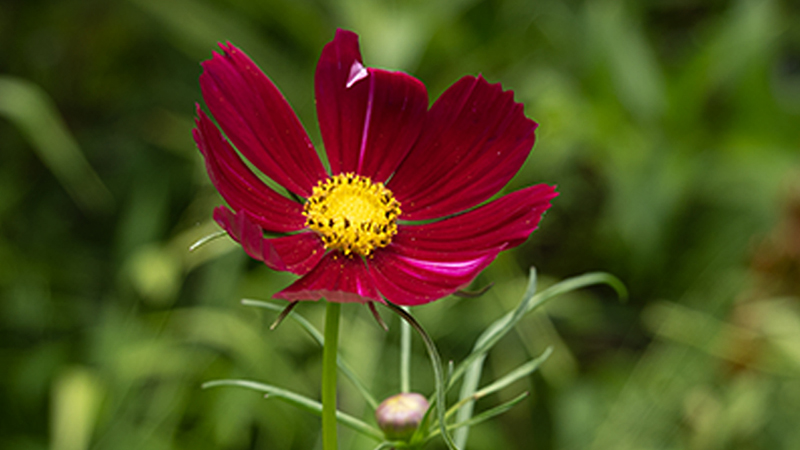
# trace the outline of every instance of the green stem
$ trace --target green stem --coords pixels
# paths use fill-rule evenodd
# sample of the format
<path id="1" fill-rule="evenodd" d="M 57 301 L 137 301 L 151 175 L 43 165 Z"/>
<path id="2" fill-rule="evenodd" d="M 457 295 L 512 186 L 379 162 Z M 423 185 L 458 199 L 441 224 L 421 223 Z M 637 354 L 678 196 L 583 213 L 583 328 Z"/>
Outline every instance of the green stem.
<path id="1" fill-rule="evenodd" d="M 341 303 L 327 302 L 324 337 L 322 380 L 322 428 L 323 450 L 337 450 L 337 428 L 336 413 L 337 409 L 336 402 L 337 355 L 339 323 Z"/>
<path id="2" fill-rule="evenodd" d="M 411 343 L 411 327 L 404 319 L 401 323 L 401 336 L 400 369 L 401 392 L 406 393 L 410 392 L 410 365 Z"/>

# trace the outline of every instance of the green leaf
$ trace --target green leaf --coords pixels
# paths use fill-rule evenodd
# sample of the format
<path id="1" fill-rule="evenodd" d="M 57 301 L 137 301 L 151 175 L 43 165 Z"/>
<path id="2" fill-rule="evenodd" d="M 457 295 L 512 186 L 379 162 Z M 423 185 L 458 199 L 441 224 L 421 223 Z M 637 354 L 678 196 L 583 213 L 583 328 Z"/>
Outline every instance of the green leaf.
<path id="1" fill-rule="evenodd" d="M 613 288 L 623 300 L 627 298 L 627 291 L 623 283 L 612 275 L 600 272 L 594 272 L 567 279 L 556 284 L 535 295 L 536 285 L 536 278 L 535 269 L 531 268 L 529 283 L 522 300 L 515 310 L 508 313 L 490 325 L 487 329 L 477 340 L 473 350 L 456 368 L 450 380 L 450 388 L 463 375 L 471 363 L 486 353 L 520 321 L 525 315 L 541 306 L 551 299 L 563 294 L 586 287 L 599 284 L 606 284 Z"/>
<path id="2" fill-rule="evenodd" d="M 447 387 L 447 381 L 445 378 L 440 356 L 434 342 L 415 318 L 402 308 L 390 303 L 385 305 L 411 325 L 420 335 L 425 345 L 432 363 L 434 373 L 436 390 L 436 396 L 431 402 L 431 406 L 436 406 L 437 416 L 441 433 L 444 440 L 449 449 L 459 449 L 445 427 L 445 422 L 446 402 L 445 395 Z M 423 428 L 422 424 L 411 440 L 412 444 Z M 430 409 L 429 409 L 423 421 L 423 425 L 427 422 Z"/>
<path id="3" fill-rule="evenodd" d="M 554 285 L 536 295 L 536 269 L 531 267 L 528 285 L 521 301 L 515 310 L 508 313 L 490 325 L 482 335 L 477 339 L 472 352 L 456 368 L 449 379 L 448 389 L 454 385 L 461 376 L 466 376 L 461 389 L 459 403 L 464 403 L 457 416 L 458 422 L 466 422 L 471 417 L 473 404 L 469 401 L 474 394 L 481 376 L 483 363 L 488 351 L 528 313 L 534 310 L 552 298 L 570 291 L 596 284 L 607 284 L 616 290 L 619 296 L 624 300 L 627 296 L 627 292 L 623 283 L 614 276 L 604 273 L 590 273 L 568 279 Z M 469 428 L 462 428 L 455 435 L 455 443 L 460 446 L 465 446 L 468 436 Z"/>
<path id="4" fill-rule="evenodd" d="M 528 392 L 524 392 L 511 400 L 481 413 L 465 421 L 446 426 L 447 430 L 453 430 L 465 427 L 470 427 L 481 423 L 491 419 L 507 411 L 526 398 L 529 394 Z M 428 437 L 429 439 L 436 436 L 441 431 L 437 429 L 432 432 Z"/>
<path id="5" fill-rule="evenodd" d="M 344 376 L 349 379 L 354 386 L 369 404 L 373 411 L 377 409 L 379 403 L 369 391 L 366 386 L 355 373 L 346 361 L 339 354 L 337 357 L 337 365 Z M 309 321 L 299 314 L 294 313 L 287 316 L 297 322 L 320 346 L 324 347 L 324 337 Z M 242 299 L 241 304 L 248 306 L 253 306 L 279 312 L 283 311 L 286 307 L 267 302 L 250 299 Z"/>
<path id="6" fill-rule="evenodd" d="M 514 311 L 507 314 L 490 325 L 482 335 L 478 338 L 472 352 L 456 367 L 450 380 L 450 387 L 460 378 L 471 364 L 478 359 L 483 357 L 503 336 L 515 326 L 528 310 L 528 306 L 533 300 L 536 289 L 536 273 L 535 268 L 531 268 L 528 285 L 522 300 L 518 306 Z"/>
<path id="7" fill-rule="evenodd" d="M 486 353 L 476 358 L 468 367 L 465 373 L 459 396 L 459 402 L 448 412 L 448 416 L 453 411 L 457 411 L 457 416 L 456 420 L 460 422 L 468 420 L 472 417 L 474 406 L 474 396 L 481 378 L 483 364 L 486 357 Z M 469 434 L 469 427 L 465 427 L 457 430 L 454 434 L 454 441 L 462 448 L 466 446 Z"/>
<path id="8" fill-rule="evenodd" d="M 447 418 L 464 406 L 504 388 L 516 381 L 536 371 L 543 362 L 547 360 L 552 353 L 553 347 L 548 347 L 540 356 L 520 366 L 500 379 L 474 393 L 470 397 L 463 398 L 448 411 Z M 468 420 L 469 417 L 458 421 Z"/>
<path id="9" fill-rule="evenodd" d="M 207 382 L 202 385 L 202 389 L 221 386 L 230 386 L 241 387 L 267 393 L 267 397 L 273 397 L 284 401 L 301 409 L 321 416 L 322 410 L 322 404 L 309 398 L 291 391 L 280 388 L 267 384 L 247 380 L 233 379 L 224 379 Z M 376 428 L 352 416 L 337 410 L 336 417 L 338 422 L 356 431 L 379 441 L 384 439 L 383 433 Z"/>

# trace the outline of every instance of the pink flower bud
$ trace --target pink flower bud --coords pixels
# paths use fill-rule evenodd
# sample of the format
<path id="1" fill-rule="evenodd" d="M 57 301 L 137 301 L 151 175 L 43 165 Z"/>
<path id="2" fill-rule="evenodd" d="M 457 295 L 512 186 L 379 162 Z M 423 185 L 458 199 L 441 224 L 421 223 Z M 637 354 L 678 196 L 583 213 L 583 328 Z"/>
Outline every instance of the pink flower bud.
<path id="1" fill-rule="evenodd" d="M 429 403 L 425 397 L 417 393 L 402 393 L 390 397 L 384 400 L 378 407 L 376 411 L 376 418 L 379 426 L 383 431 L 388 439 L 393 440 L 407 440 L 412 436 L 419 426 L 423 419 L 429 407 Z"/>

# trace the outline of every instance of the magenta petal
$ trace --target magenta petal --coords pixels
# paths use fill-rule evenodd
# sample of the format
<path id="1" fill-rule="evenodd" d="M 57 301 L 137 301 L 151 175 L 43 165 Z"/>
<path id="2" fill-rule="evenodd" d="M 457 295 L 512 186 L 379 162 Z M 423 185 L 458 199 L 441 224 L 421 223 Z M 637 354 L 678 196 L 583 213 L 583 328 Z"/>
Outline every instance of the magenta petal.
<path id="1" fill-rule="evenodd" d="M 367 115 L 363 129 L 363 138 L 358 148 L 359 162 L 356 172 L 369 177 L 374 181 L 385 182 L 394 172 L 400 163 L 410 151 L 422 128 L 427 112 L 428 101 L 426 89 L 420 81 L 406 74 L 375 69 L 369 69 L 368 81 L 361 82 L 369 85 L 369 95 L 366 100 Z M 346 101 L 358 100 L 354 96 Z M 344 151 L 352 151 L 356 147 L 352 147 Z"/>
<path id="2" fill-rule="evenodd" d="M 501 249 L 479 252 L 424 252 L 394 244 L 376 253 L 369 261 L 370 273 L 381 293 L 392 303 L 405 306 L 421 305 L 444 297 L 466 286 L 486 267 L 494 260 Z"/>
<path id="3" fill-rule="evenodd" d="M 376 181 L 384 181 L 391 175 L 408 152 L 417 138 L 425 118 L 428 104 L 427 92 L 423 84 L 415 78 L 403 73 L 367 68 L 363 65 L 356 34 L 338 29 L 334 40 L 324 47 L 316 71 L 315 80 L 317 112 L 324 143 L 333 174 L 352 172 L 367 176 Z"/>
<path id="4" fill-rule="evenodd" d="M 267 266 L 275 270 L 286 271 L 301 275 L 306 274 L 317 265 L 324 255 L 325 251 L 320 239 L 315 233 L 307 232 L 270 239 L 263 237 L 263 231 L 256 223 L 246 210 L 234 213 L 222 205 L 214 210 L 214 220 L 229 233 L 231 237 L 241 245 L 248 255 L 255 259 L 263 261 Z"/>
<path id="5" fill-rule="evenodd" d="M 525 117 L 522 105 L 514 102 L 512 91 L 503 91 L 499 84 L 490 84 L 481 77 L 468 76 L 461 79 L 444 92 L 428 113 L 424 127 L 416 144 L 400 166 L 388 185 L 402 205 L 403 218 L 407 220 L 423 220 L 451 215 L 472 207 L 489 198 L 503 188 L 517 172 L 529 154 L 534 142 L 536 123 Z"/>
<path id="6" fill-rule="evenodd" d="M 462 249 L 479 251 L 497 248 L 509 249 L 523 243 L 537 227 L 545 211 L 551 206 L 550 202 L 557 194 L 554 186 L 539 184 L 509 194 L 471 211 L 439 221 L 421 225 L 402 225 L 393 240 L 394 244 L 419 250 L 444 252 L 457 251 Z"/>
<path id="7" fill-rule="evenodd" d="M 305 227 L 305 218 L 302 214 L 302 205 L 278 194 L 262 182 L 243 162 L 227 141 L 222 136 L 216 127 L 198 107 L 197 112 L 196 127 L 192 132 L 198 147 L 205 158 L 206 167 L 213 184 L 234 211 L 248 210 L 255 221 L 264 229 L 271 232 L 288 232 L 300 230 Z"/>
<path id="8" fill-rule="evenodd" d="M 290 301 L 313 300 L 325 299 L 330 302 L 345 303 L 366 303 L 372 301 L 384 303 L 377 290 L 371 278 L 363 261 L 360 257 L 347 257 L 338 252 L 330 252 L 311 272 L 304 276 L 288 287 L 274 295 L 275 298 L 284 299 Z"/>
<path id="9" fill-rule="evenodd" d="M 204 62 L 200 82 L 203 96 L 211 112 L 235 147 L 263 173 L 291 191 L 305 197 L 309 196 L 313 186 L 327 175 L 305 131 L 293 111 L 280 92 L 255 63 L 237 48 L 230 44 L 221 46 L 223 54 L 214 53 L 213 58 Z"/>

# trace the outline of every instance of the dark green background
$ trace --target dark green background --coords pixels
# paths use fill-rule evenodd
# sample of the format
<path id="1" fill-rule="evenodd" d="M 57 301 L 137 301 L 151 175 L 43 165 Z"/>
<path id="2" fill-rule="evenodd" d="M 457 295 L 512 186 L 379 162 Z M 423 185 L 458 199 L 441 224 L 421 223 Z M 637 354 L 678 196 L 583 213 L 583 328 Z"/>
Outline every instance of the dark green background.
<path id="1" fill-rule="evenodd" d="M 189 244 L 216 229 L 209 216 L 220 199 L 211 186 L 190 136 L 201 66 L 219 41 L 231 41 L 250 55 L 283 91 L 316 142 L 320 142 L 313 106 L 313 70 L 320 51 L 339 26 L 359 32 L 366 64 L 407 71 L 424 81 L 434 98 L 462 75 L 479 73 L 511 90 L 540 126 L 534 151 L 509 189 L 541 182 L 557 183 L 561 194 L 533 237 L 520 248 L 502 255 L 474 284 L 496 286 L 480 299 L 449 298 L 412 310 L 439 343 L 444 359 L 463 359 L 480 330 L 519 301 L 529 265 L 537 266 L 543 284 L 591 270 L 608 270 L 630 287 L 630 302 L 619 304 L 610 289 L 598 288 L 563 297 L 529 318 L 488 357 L 485 383 L 501 376 L 551 344 L 556 351 L 540 372 L 477 404 L 479 411 L 528 389 L 533 395 L 501 418 L 472 429 L 469 449 L 789 449 L 800 443 L 800 171 L 800 6 L 794 1 L 618 1 L 428 0 L 406 1 L 241 0 L 5 1 L 0 9 L 0 449 L 305 449 L 318 447 L 319 418 L 256 393 L 229 388 L 200 391 L 201 382 L 222 377 L 248 378 L 283 386 L 317 399 L 321 352 L 295 323 L 267 331 L 275 315 L 239 305 L 240 298 L 266 299 L 292 280 L 252 261 L 225 238 L 189 254 Z M 391 331 L 379 330 L 364 307 L 345 305 L 341 350 L 379 398 L 396 393 L 398 324 L 384 309 Z M 419 342 L 414 342 L 413 388 L 429 395 L 433 379 Z M 355 389 L 341 381 L 341 408 L 372 420 Z M 342 430 L 342 448 L 374 448 L 374 444 Z M 297 310 L 321 325 L 322 304 L 303 304 Z"/>

